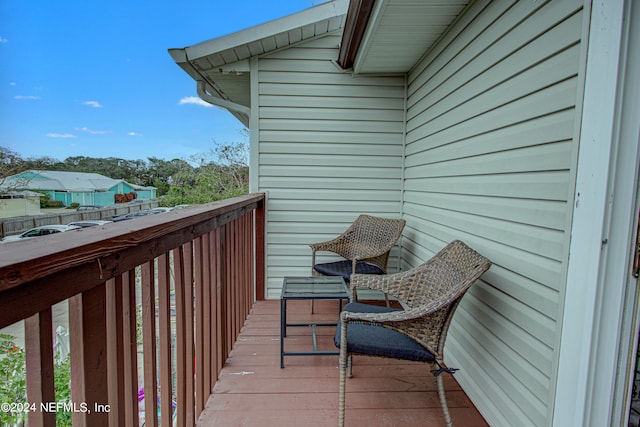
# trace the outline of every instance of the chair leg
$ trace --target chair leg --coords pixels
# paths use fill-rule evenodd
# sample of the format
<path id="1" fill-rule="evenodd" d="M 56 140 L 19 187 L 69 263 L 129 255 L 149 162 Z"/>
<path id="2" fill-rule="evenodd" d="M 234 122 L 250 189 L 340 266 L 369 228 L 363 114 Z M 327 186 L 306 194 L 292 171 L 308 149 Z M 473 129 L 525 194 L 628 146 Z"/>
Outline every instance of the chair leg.
<path id="1" fill-rule="evenodd" d="M 443 375 L 439 373 L 436 377 L 437 388 L 440 401 L 444 416 L 445 422 L 448 427 L 452 427 L 453 425 L 452 421 L 446 400 L 445 391 L 443 381 Z"/>
<path id="2" fill-rule="evenodd" d="M 342 332 L 340 352 L 339 360 L 340 372 L 339 395 L 339 414 L 338 427 L 344 427 L 345 415 L 345 394 L 347 370 L 347 365 L 350 365 L 350 356 L 348 355 L 346 350 L 347 346 L 345 337 L 346 335 L 346 326 L 343 322 L 342 328 Z"/>

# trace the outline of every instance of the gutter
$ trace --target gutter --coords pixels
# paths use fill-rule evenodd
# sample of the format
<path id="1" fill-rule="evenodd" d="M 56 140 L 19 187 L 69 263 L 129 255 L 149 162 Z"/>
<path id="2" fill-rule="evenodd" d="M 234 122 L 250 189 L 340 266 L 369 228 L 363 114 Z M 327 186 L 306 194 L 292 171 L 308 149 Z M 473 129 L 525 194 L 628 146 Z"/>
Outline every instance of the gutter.
<path id="1" fill-rule="evenodd" d="M 370 19 L 375 0 L 351 0 L 349 6 L 338 58 L 338 63 L 344 70 L 352 68 L 358 51 L 364 37 L 365 31 Z"/>
<path id="2" fill-rule="evenodd" d="M 197 80 L 197 90 L 198 96 L 206 102 L 219 107 L 238 113 L 245 115 L 249 118 L 250 117 L 251 109 L 243 105 L 232 102 L 216 96 L 209 93 L 208 89 L 214 89 L 204 80 Z"/>
<path id="3" fill-rule="evenodd" d="M 228 110 L 238 118 L 242 122 L 246 124 L 250 116 L 250 108 L 240 104 L 224 99 L 222 94 L 216 90 L 214 84 L 204 75 L 198 70 L 188 57 L 187 52 L 187 48 L 168 49 L 169 53 L 176 63 L 190 76 L 197 82 L 197 93 L 200 98 L 206 102 L 215 106 Z"/>

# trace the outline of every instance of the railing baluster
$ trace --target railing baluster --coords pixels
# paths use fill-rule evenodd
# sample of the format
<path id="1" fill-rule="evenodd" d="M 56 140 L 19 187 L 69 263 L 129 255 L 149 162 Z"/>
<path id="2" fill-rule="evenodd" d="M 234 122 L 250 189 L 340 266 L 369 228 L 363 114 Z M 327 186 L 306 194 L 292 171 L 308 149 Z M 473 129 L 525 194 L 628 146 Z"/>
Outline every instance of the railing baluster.
<path id="1" fill-rule="evenodd" d="M 239 219 L 235 219 L 231 224 L 231 228 L 232 232 L 230 238 L 231 242 L 230 253 L 231 254 L 230 258 L 232 266 L 232 273 L 233 271 L 232 281 L 230 282 L 232 299 L 231 302 L 231 307 L 233 307 L 233 313 L 230 338 L 230 348 L 232 347 L 236 340 L 239 328 L 238 324 L 239 308 L 239 300 L 238 296 L 240 280 L 240 259 L 238 255 L 237 241 L 238 237 L 238 229 Z"/>
<path id="2" fill-rule="evenodd" d="M 184 289 L 185 311 L 185 357 L 186 371 L 185 386 L 186 390 L 185 399 L 185 410 L 186 422 L 185 426 L 192 427 L 195 425 L 195 420 L 199 412 L 195 412 L 195 397 L 196 389 L 194 380 L 195 370 L 195 361 L 194 338 L 195 329 L 194 322 L 194 276 L 193 265 L 194 259 L 193 254 L 194 250 L 193 245 L 193 241 L 183 246 L 184 264 L 184 275 L 185 285 Z"/>
<path id="3" fill-rule="evenodd" d="M 160 355 L 159 361 L 160 377 L 160 411 L 161 417 L 160 421 L 162 426 L 171 427 L 172 423 L 172 360 L 171 339 L 170 292 L 170 272 L 169 253 L 158 256 L 158 311 Z"/>
<path id="4" fill-rule="evenodd" d="M 216 260 L 218 271 L 216 275 L 216 296 L 217 300 L 216 303 L 218 311 L 217 313 L 216 336 L 218 357 L 223 359 L 226 352 L 226 344 L 224 332 L 227 309 L 226 304 L 226 291 L 225 287 L 226 279 L 225 248 L 225 244 L 224 240 L 225 232 L 224 226 L 216 228 L 216 246 L 218 253 Z M 224 363 L 219 361 L 217 371 L 219 372 L 221 368 L 220 365 Z"/>
<path id="5" fill-rule="evenodd" d="M 217 378 L 221 370 L 225 360 L 223 351 L 224 347 L 222 340 L 222 335 L 223 315 L 224 311 L 223 304 L 223 269 L 222 254 L 221 229 L 217 228 L 214 232 L 215 264 L 214 280 L 215 318 L 215 322 L 213 326 L 213 332 L 215 339 L 215 369 Z"/>
<path id="6" fill-rule="evenodd" d="M 248 260 L 247 264 L 249 269 L 249 282 L 248 286 L 250 294 L 247 309 L 247 314 L 250 312 L 256 299 L 258 283 L 257 282 L 257 276 L 255 273 L 255 269 L 258 264 L 258 260 L 254 258 L 257 251 L 256 235 L 255 231 L 256 227 L 256 219 L 255 212 L 253 212 L 248 216 L 249 228 L 249 236 L 247 240 L 247 254 Z"/>
<path id="7" fill-rule="evenodd" d="M 155 301 L 155 274 L 154 261 L 150 261 L 142 265 L 141 272 L 142 314 L 143 344 L 144 399 L 145 419 L 145 426 L 154 427 L 158 426 L 157 407 L 156 344 Z"/>
<path id="8" fill-rule="evenodd" d="M 223 284 L 225 299 L 225 312 L 226 314 L 223 325 L 223 340 L 225 343 L 224 355 L 229 353 L 233 345 L 232 330 L 234 312 L 234 308 L 232 304 L 233 298 L 233 293 L 234 273 L 233 267 L 231 238 L 232 236 L 232 228 L 230 223 L 227 223 L 224 228 L 224 252 L 226 279 Z"/>
<path id="9" fill-rule="evenodd" d="M 137 342 L 137 314 L 135 276 L 135 272 L 131 271 L 122 274 L 123 327 L 122 331 L 123 339 L 124 387 L 123 385 L 124 396 L 125 427 L 139 427 L 138 385 Z"/>
<path id="10" fill-rule="evenodd" d="M 243 284 L 242 288 L 243 308 L 243 317 L 245 319 L 250 309 L 250 290 L 252 286 L 251 277 L 252 264 L 250 255 L 253 249 L 253 241 L 250 232 L 250 228 L 252 213 L 249 213 L 243 217 L 243 225 L 241 241 L 242 257 Z M 251 242 L 248 244 L 243 242 Z"/>
<path id="11" fill-rule="evenodd" d="M 194 259 L 195 263 L 194 267 L 195 277 L 195 321 L 194 334 L 195 340 L 195 368 L 196 372 L 195 379 L 195 401 L 196 415 L 203 411 L 206 400 L 204 385 L 204 378 L 203 374 L 204 370 L 203 327 L 204 318 L 203 295 L 203 265 L 202 242 L 202 236 L 194 241 Z"/>
<path id="12" fill-rule="evenodd" d="M 33 427 L 55 427 L 56 421 L 56 411 L 49 412 L 41 410 L 41 403 L 55 402 L 54 381 L 54 361 L 52 332 L 52 310 L 50 306 L 49 308 L 26 319 L 25 324 L 26 380 L 28 403 L 36 405 L 36 410 L 28 413 L 29 425 Z"/>
<path id="13" fill-rule="evenodd" d="M 219 319 L 220 313 L 219 298 L 220 280 L 219 282 L 220 268 L 219 258 L 220 256 L 219 237 L 218 228 L 210 233 L 211 259 L 211 293 L 210 297 L 211 313 L 211 363 L 212 389 L 217 380 L 220 372 L 219 368 L 221 355 L 220 351 L 219 334 Z"/>
<path id="14" fill-rule="evenodd" d="M 202 338 L 203 368 L 202 372 L 203 380 L 203 405 L 205 404 L 212 390 L 211 371 L 211 326 L 212 321 L 211 314 L 211 253 L 210 232 L 202 237 L 202 301 L 203 325 Z"/>
<path id="15" fill-rule="evenodd" d="M 183 427 L 186 423 L 185 409 L 186 401 L 185 395 L 187 391 L 185 382 L 187 374 L 186 363 L 185 359 L 186 353 L 185 296 L 184 261 L 183 248 L 179 247 L 172 251 L 173 259 L 174 281 L 175 303 L 176 316 L 175 323 L 175 330 L 176 342 L 175 346 L 176 358 L 176 380 L 175 384 L 176 394 L 176 424 Z"/>
<path id="16" fill-rule="evenodd" d="M 123 333 L 122 335 L 123 324 L 122 277 L 119 276 L 106 282 L 106 313 L 107 345 L 107 380 L 109 400 L 109 423 L 110 427 L 119 427 L 124 425 L 124 374 Z"/>
<path id="17" fill-rule="evenodd" d="M 107 335 L 105 302 L 106 296 L 104 283 L 69 299 L 70 331 L 71 383 L 72 402 L 80 409 L 72 413 L 72 422 L 74 426 L 108 427 L 108 413 L 95 410 L 96 405 L 107 405 L 108 401 L 106 356 L 107 350 Z M 81 405 L 85 405 L 89 410 L 84 412 Z"/>

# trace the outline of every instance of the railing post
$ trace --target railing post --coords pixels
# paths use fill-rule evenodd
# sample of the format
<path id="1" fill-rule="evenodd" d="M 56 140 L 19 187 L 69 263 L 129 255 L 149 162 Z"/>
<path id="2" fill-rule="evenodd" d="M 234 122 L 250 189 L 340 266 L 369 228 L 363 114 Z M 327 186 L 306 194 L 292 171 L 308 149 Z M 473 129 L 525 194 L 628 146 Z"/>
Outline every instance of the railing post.
<path id="1" fill-rule="evenodd" d="M 265 300 L 265 227 L 266 205 L 266 195 L 264 198 L 260 201 L 258 203 L 255 213 L 255 274 L 256 300 Z"/>

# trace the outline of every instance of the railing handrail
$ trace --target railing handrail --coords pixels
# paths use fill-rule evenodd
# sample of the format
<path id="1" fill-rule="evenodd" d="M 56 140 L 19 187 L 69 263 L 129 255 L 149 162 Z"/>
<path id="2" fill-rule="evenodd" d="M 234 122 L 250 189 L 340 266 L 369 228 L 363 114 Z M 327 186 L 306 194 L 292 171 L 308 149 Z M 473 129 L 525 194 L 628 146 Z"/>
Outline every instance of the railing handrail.
<path id="1" fill-rule="evenodd" d="M 170 249 L 197 238 L 210 230 L 226 223 L 238 216 L 255 209 L 264 203 L 265 194 L 257 193 L 219 201 L 186 209 L 150 216 L 140 219 L 111 224 L 107 226 L 77 230 L 66 233 L 28 240 L 20 243 L 0 244 L 0 300 L 7 309 L 0 310 L 0 328 L 4 327 L 35 314 L 50 306 L 94 287 L 140 264 L 151 260 Z M 65 283 L 64 287 L 51 288 L 51 281 Z M 38 297 L 31 299 L 29 304 L 24 304 L 29 295 Z"/>

